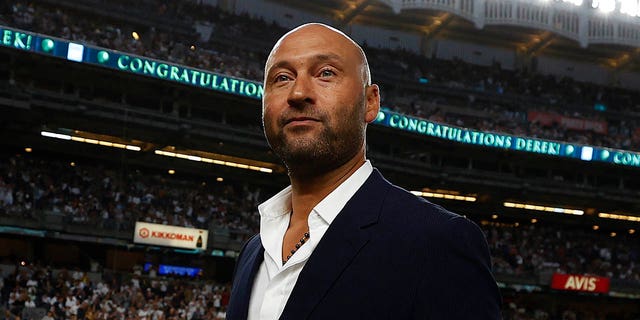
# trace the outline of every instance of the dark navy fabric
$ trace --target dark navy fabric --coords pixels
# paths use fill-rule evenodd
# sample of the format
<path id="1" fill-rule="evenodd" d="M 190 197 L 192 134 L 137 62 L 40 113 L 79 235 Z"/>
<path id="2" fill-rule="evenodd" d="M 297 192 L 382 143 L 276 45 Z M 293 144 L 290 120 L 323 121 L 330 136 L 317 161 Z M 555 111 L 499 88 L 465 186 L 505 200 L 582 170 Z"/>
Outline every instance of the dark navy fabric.
<path id="1" fill-rule="evenodd" d="M 302 270 L 280 319 L 500 319 L 501 296 L 492 274 L 489 251 L 483 233 L 474 223 L 463 217 L 447 211 L 390 183 L 375 169 L 365 183 L 348 202 L 330 226 Z M 227 319 L 232 320 L 246 319 L 253 282 L 263 258 L 264 251 L 259 236 L 255 236 L 244 246 L 237 264 Z"/>

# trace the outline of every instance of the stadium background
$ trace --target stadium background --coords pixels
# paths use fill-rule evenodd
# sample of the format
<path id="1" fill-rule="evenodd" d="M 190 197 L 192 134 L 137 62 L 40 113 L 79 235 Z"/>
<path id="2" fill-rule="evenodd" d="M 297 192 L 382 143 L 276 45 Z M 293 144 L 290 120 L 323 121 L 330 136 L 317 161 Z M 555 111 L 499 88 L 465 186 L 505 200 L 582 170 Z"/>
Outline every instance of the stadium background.
<path id="1" fill-rule="evenodd" d="M 8 0 L 0 4 L 0 119 L 2 136 L 0 171 L 0 299 L 3 318 L 39 319 L 51 309 L 49 316 L 58 319 L 127 315 L 147 319 L 223 319 L 235 258 L 242 244 L 259 227 L 256 205 L 288 184 L 285 169 L 267 147 L 260 128 L 260 83 L 264 61 L 274 41 L 292 27 L 308 21 L 325 22 L 343 30 L 363 45 L 371 63 L 374 82 L 381 86 L 384 110 L 368 131 L 368 156 L 390 181 L 479 223 L 491 247 L 495 275 L 504 296 L 504 319 L 640 319 L 640 243 L 638 236 L 640 181 L 640 23 L 638 1 L 520 1 L 516 0 L 328 1 L 259 0 L 179 1 L 146 0 L 133 5 L 127 1 Z M 209 233 L 201 247 L 187 249 L 133 242 L 136 221 L 203 229 Z M 168 265 L 173 273 L 194 272 L 194 276 L 162 273 Z"/>

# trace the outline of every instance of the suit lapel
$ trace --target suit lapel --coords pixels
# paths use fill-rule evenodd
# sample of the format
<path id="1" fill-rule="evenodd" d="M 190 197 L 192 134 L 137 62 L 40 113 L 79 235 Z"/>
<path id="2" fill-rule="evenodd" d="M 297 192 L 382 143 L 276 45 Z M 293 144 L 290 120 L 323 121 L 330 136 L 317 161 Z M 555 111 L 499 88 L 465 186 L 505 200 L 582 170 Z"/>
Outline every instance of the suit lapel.
<path id="1" fill-rule="evenodd" d="M 374 171 L 363 185 L 348 202 L 329 227 L 302 270 L 283 312 L 280 319 L 306 319 L 332 286 L 335 281 L 358 253 L 368 242 L 370 229 L 364 228 L 377 222 L 384 197 L 390 184 L 385 180 L 375 168 Z"/>
<path id="2" fill-rule="evenodd" d="M 243 250 L 242 260 L 237 263 L 238 268 L 236 272 L 232 293 L 231 294 L 229 307 L 227 313 L 227 319 L 247 319 L 249 305 L 252 289 L 257 271 L 264 258 L 264 250 L 259 235 L 257 235 L 250 239 Z"/>

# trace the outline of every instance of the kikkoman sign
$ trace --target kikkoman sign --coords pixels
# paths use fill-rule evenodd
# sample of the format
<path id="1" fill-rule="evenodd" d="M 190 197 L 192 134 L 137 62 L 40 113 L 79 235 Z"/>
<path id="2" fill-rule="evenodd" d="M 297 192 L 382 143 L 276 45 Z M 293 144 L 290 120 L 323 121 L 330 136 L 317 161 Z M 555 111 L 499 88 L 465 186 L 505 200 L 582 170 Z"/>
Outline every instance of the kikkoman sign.
<path id="1" fill-rule="evenodd" d="M 134 243 L 146 244 L 189 249 L 206 249 L 208 236 L 208 231 L 203 229 L 188 228 L 182 227 L 172 226 L 142 222 L 136 222 L 134 233 Z"/>

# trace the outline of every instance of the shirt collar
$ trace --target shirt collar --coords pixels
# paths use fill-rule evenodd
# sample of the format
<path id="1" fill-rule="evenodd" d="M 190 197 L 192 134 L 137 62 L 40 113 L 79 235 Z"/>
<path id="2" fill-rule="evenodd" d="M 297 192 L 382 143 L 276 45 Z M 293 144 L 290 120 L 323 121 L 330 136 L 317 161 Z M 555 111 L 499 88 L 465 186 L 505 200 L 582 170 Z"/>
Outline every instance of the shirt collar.
<path id="1" fill-rule="evenodd" d="M 327 224 L 331 224 L 338 214 L 344 207 L 349 200 L 364 183 L 372 172 L 373 168 L 369 160 L 368 160 L 348 178 L 321 201 L 316 206 L 314 209 L 318 214 Z"/>
<path id="2" fill-rule="evenodd" d="M 313 209 L 329 224 L 332 222 L 348 201 L 363 184 L 372 172 L 373 168 L 369 160 L 366 160 L 364 164 L 359 168 L 348 178 L 328 195 L 319 203 Z M 291 202 L 291 186 L 289 186 L 258 206 L 258 210 L 262 218 L 277 218 L 290 213 L 292 209 Z"/>
<path id="3" fill-rule="evenodd" d="M 258 206 L 258 209 L 261 217 L 260 226 L 260 236 L 267 256 L 271 257 L 274 263 L 279 263 L 283 237 L 289 223 L 290 216 L 289 215 L 292 209 L 291 200 L 291 186 L 289 186 Z M 311 228 L 324 224 L 327 226 L 330 225 L 349 200 L 364 183 L 373 170 L 371 163 L 367 160 L 364 164 L 313 208 L 312 213 L 314 212 L 320 217 L 312 220 L 318 222 L 323 221 L 319 224 L 309 221 Z M 310 213 L 309 218 L 311 219 L 315 216 Z"/>
<path id="4" fill-rule="evenodd" d="M 261 218 L 277 218 L 290 213 L 292 209 L 291 202 L 291 186 L 288 186 L 272 197 L 258 206 L 258 210 L 260 214 Z"/>

